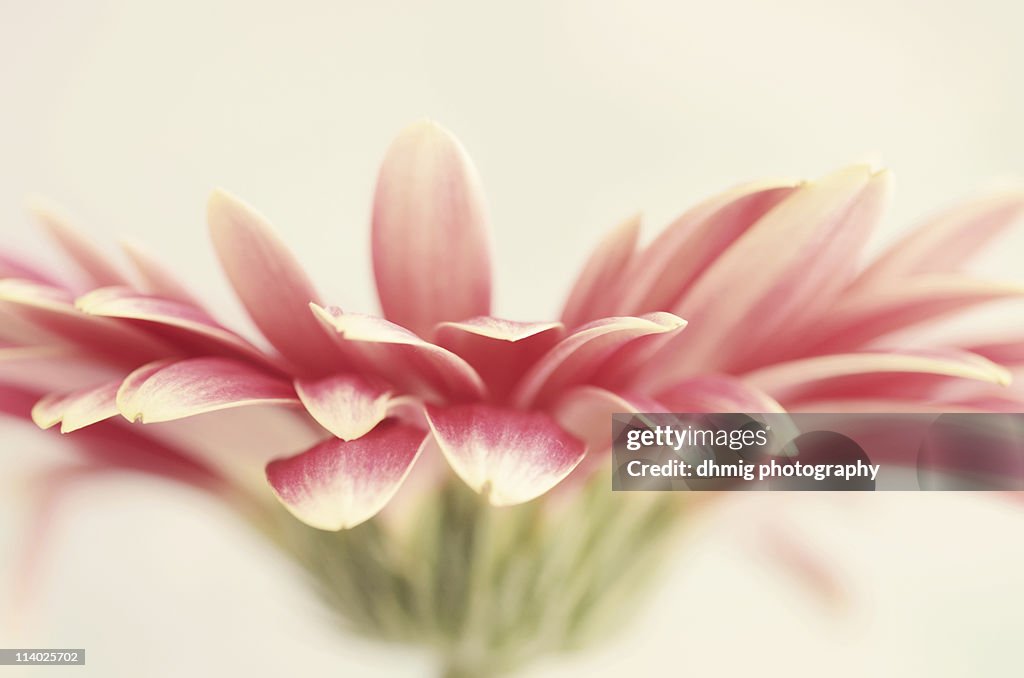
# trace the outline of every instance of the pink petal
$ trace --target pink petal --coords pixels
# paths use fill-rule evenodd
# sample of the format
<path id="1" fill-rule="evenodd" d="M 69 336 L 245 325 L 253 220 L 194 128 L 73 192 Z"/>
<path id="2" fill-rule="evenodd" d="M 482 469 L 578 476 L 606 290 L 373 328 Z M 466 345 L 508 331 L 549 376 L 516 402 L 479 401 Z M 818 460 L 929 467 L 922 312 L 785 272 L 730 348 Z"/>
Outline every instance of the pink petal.
<path id="1" fill-rule="evenodd" d="M 517 322 L 488 317 L 479 317 L 467 321 L 443 323 L 438 326 L 435 333 L 438 344 L 465 359 L 476 371 L 486 385 L 492 399 L 500 400 L 507 396 L 516 382 L 528 368 L 557 343 L 564 335 L 564 327 L 559 322 Z"/>
<path id="2" fill-rule="evenodd" d="M 892 280 L 919 274 L 951 272 L 961 266 L 973 255 L 1024 215 L 1024 190 L 993 195 L 962 205 L 939 216 L 913 231 L 891 247 L 857 278 L 856 286 L 864 288 L 890 284 Z"/>
<path id="3" fill-rule="evenodd" d="M 1024 285 L 982 281 L 964 276 L 947 274 L 917 276 L 882 288 L 851 291 L 843 295 L 819 322 L 804 332 L 804 336 L 793 340 L 790 354 L 823 353 L 836 353 L 858 348 L 870 341 L 889 333 L 966 310 L 978 305 L 1001 299 L 1024 296 Z"/>
<path id="4" fill-rule="evenodd" d="M 132 407 L 131 403 L 137 392 L 148 379 L 163 369 L 177 363 L 178 359 L 172 359 L 154 361 L 141 366 L 129 373 L 122 381 L 115 398 L 116 404 L 119 412 L 124 413 Z"/>
<path id="5" fill-rule="evenodd" d="M 357 314 L 344 314 L 334 308 L 327 309 L 311 304 L 312 312 L 325 326 L 337 334 L 346 358 L 365 372 L 378 376 L 406 391 L 421 393 L 428 397 L 446 397 L 458 399 L 476 399 L 484 397 L 487 389 L 480 377 L 466 361 L 448 350 L 425 341 L 406 329 L 381 318 Z"/>
<path id="6" fill-rule="evenodd" d="M 219 410 L 261 404 L 297 404 L 298 400 L 291 385 L 247 364 L 224 358 L 195 358 L 175 362 L 157 370 L 142 381 L 144 372 L 155 368 L 146 365 L 141 376 L 136 374 L 129 377 L 118 396 L 118 405 L 123 416 L 130 421 L 153 423 L 179 419 Z"/>
<path id="7" fill-rule="evenodd" d="M 725 250 L 683 297 L 674 310 L 701 331 L 684 334 L 669 342 L 657 357 L 650 359 L 638 380 L 649 388 L 664 388 L 687 376 L 708 371 L 733 371 L 758 358 L 762 344 L 774 334 L 808 316 L 812 310 L 822 308 L 845 285 L 856 263 L 855 255 L 868 236 L 887 194 L 887 174 L 872 176 L 869 169 L 858 165 L 797 189 Z"/>
<path id="8" fill-rule="evenodd" d="M 603 239 L 588 260 L 574 283 L 562 314 L 562 323 L 568 327 L 575 327 L 590 321 L 611 315 L 616 300 L 614 296 L 623 274 L 635 256 L 641 222 L 641 215 L 635 215 L 622 223 Z"/>
<path id="9" fill-rule="evenodd" d="M 976 380 L 1005 385 L 1009 383 L 1010 375 L 1005 369 L 979 356 L 963 351 L 941 350 L 908 352 L 868 352 L 828 355 L 791 361 L 760 369 L 745 375 L 744 380 L 749 384 L 766 392 L 784 404 L 827 397 L 832 393 L 841 393 L 844 397 L 855 398 L 866 396 L 877 397 L 885 395 L 862 380 L 874 380 L 880 375 L 901 375 L 888 388 L 891 395 L 898 396 L 900 389 L 917 389 L 917 384 L 911 375 Z"/>
<path id="10" fill-rule="evenodd" d="M 670 313 L 653 313 L 639 317 L 606 318 L 587 324 L 563 340 L 538 361 L 523 377 L 514 390 L 511 400 L 519 407 L 527 407 L 533 404 L 545 404 L 556 398 L 561 390 L 585 383 L 599 372 L 609 358 L 632 342 L 649 336 L 680 331 L 687 323 Z"/>
<path id="11" fill-rule="evenodd" d="M 267 221 L 245 203 L 223 191 L 217 191 L 210 198 L 207 212 L 211 236 L 222 266 L 236 293 L 260 331 L 287 359 L 305 373 L 314 375 L 330 373 L 338 366 L 337 351 L 331 339 L 308 311 L 309 303 L 319 301 L 318 296 L 301 266 L 292 254 L 282 243 Z"/>
<path id="12" fill-rule="evenodd" d="M 35 345 L 56 343 L 55 337 L 30 321 L 25 315 L 32 315 L 19 303 L 6 303 L 0 299 L 0 341 L 5 345 Z M 0 288 L 4 287 L 5 281 L 0 281 Z M 0 297 L 4 293 L 0 289 Z"/>
<path id="13" fill-rule="evenodd" d="M 60 284 L 54 278 L 32 265 L 9 254 L 0 252 L 0 279 L 7 278 L 15 278 L 53 287 L 60 287 Z"/>
<path id="14" fill-rule="evenodd" d="M 976 353 L 994 362 L 1007 366 L 1024 366 L 1024 338 L 1014 340 L 987 343 L 966 347 L 971 352 Z"/>
<path id="15" fill-rule="evenodd" d="M 0 281 L 0 307 L 41 331 L 62 341 L 79 347 L 111 363 L 134 365 L 156 358 L 175 354 L 172 346 L 141 330 L 113 320 L 86 315 L 74 307 L 70 294 L 64 290 L 35 284 L 30 282 L 9 279 Z"/>
<path id="16" fill-rule="evenodd" d="M 340 374 L 318 380 L 296 380 L 294 384 L 297 395 L 312 417 L 335 436 L 344 440 L 351 440 L 364 436 L 388 416 L 391 393 L 383 387 L 357 375 L 349 374 Z"/>
<path id="17" fill-rule="evenodd" d="M 79 430 L 75 434 L 62 439 L 65 444 L 73 448 L 89 463 L 98 467 L 142 472 L 171 479 L 191 485 L 223 492 L 222 477 L 211 468 L 177 447 L 145 434 L 120 419 L 110 419 Z M 39 399 L 39 395 L 0 384 L 0 413 L 23 419 L 30 419 L 33 406 Z"/>
<path id="18" fill-rule="evenodd" d="M 767 213 L 796 190 L 794 182 L 776 181 L 744 185 L 710 199 L 686 212 L 670 225 L 634 259 L 625 274 L 620 273 L 622 289 L 616 308 L 618 315 L 635 315 L 646 312 L 672 310 L 686 290 L 738 239 Z"/>
<path id="19" fill-rule="evenodd" d="M 427 415 L 434 438 L 454 471 L 474 490 L 485 495 L 491 505 L 502 506 L 523 503 L 544 494 L 568 475 L 582 459 L 586 450 L 584 444 L 561 429 L 550 416 L 543 413 L 506 409 L 480 404 L 446 407 L 427 406 Z"/>
<path id="20" fill-rule="evenodd" d="M 793 405 L 790 411 L 828 414 L 841 413 L 855 413 L 859 414 L 870 413 L 937 413 L 968 412 L 990 412 L 999 410 L 986 407 L 972 407 L 965 404 L 956 404 L 939 399 L 925 400 L 918 398 L 902 398 L 900 393 L 891 398 L 869 396 L 862 397 L 837 397 L 824 399 L 803 400 Z"/>
<path id="21" fill-rule="evenodd" d="M 405 129 L 389 148 L 380 171 L 374 200 L 372 242 L 374 268 L 379 296 L 385 317 L 427 338 L 437 323 L 488 314 L 490 310 L 491 280 L 489 235 L 484 204 L 476 171 L 461 145 L 449 132 L 433 122 L 423 121 Z"/>
<path id="22" fill-rule="evenodd" d="M 267 479 L 278 498 L 293 515 L 304 523 L 323 530 L 336 530 L 353 527 L 373 517 L 385 506 L 398 489 L 418 456 L 425 439 L 423 431 L 391 422 L 385 422 L 361 438 L 350 441 L 330 439 L 296 456 L 271 462 L 266 468 Z"/>
<path id="23" fill-rule="evenodd" d="M 142 286 L 145 291 L 155 296 L 201 308 L 201 304 L 188 290 L 185 286 L 168 268 L 149 252 L 136 243 L 121 242 L 122 249 L 133 265 L 142 281 Z"/>
<path id="24" fill-rule="evenodd" d="M 39 396 L 37 392 L 12 384 L 6 383 L 0 378 L 0 414 L 17 419 L 31 419 L 31 411 Z"/>
<path id="25" fill-rule="evenodd" d="M 0 382 L 36 393 L 85 388 L 124 374 L 124 369 L 100 362 L 75 347 L 56 345 L 34 345 L 30 346 L 0 346 Z"/>
<path id="26" fill-rule="evenodd" d="M 122 380 L 118 379 L 92 387 L 65 394 L 52 394 L 46 396 L 36 403 L 32 411 L 33 420 L 40 428 L 47 429 L 61 422 L 61 433 L 72 432 L 110 418 L 118 414 L 116 396 Z"/>
<path id="27" fill-rule="evenodd" d="M 744 413 L 780 413 L 785 411 L 778 402 L 766 393 L 738 378 L 727 375 L 709 374 L 689 378 L 658 394 L 657 399 L 662 402 L 668 411 L 683 413 L 692 412 L 725 413 L 733 412 Z"/>
<path id="28" fill-rule="evenodd" d="M 260 350 L 238 335 L 219 324 L 202 309 L 182 302 L 141 294 L 125 288 L 103 288 L 89 293 L 78 299 L 75 306 L 88 315 L 138 321 L 145 327 L 162 336 L 180 349 L 193 353 L 208 354 L 220 354 L 247 359 L 263 365 L 271 365 L 270 361 Z"/>
<path id="29" fill-rule="evenodd" d="M 120 285 L 130 285 L 129 281 L 119 272 L 117 268 L 96 245 L 78 231 L 70 226 L 64 218 L 58 214 L 56 209 L 37 199 L 29 208 L 41 226 L 88 277 L 89 287 L 96 287 Z"/>

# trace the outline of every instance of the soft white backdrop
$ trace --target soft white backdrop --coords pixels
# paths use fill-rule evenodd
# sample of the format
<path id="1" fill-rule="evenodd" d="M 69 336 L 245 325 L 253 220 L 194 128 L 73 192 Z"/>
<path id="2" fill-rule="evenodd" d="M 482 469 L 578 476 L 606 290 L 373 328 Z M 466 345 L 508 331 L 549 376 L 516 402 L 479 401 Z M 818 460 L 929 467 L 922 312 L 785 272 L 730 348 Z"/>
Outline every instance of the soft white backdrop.
<path id="1" fill-rule="evenodd" d="M 878 241 L 890 239 L 914 218 L 1024 171 L 1022 5 L 1012 2 L 729 0 L 715 3 L 558 0 L 510 3 L 450 2 L 16 2 L 0 1 L 0 233 L 3 245 L 48 261 L 46 246 L 23 215 L 26 196 L 39 191 L 63 204 L 92 234 L 111 247 L 123 235 L 150 244 L 232 319 L 240 319 L 208 246 L 202 216 L 209 189 L 224 185 L 273 219 L 330 300 L 352 310 L 374 309 L 366 227 L 376 166 L 391 136 L 407 122 L 428 115 L 456 131 L 475 159 L 487 189 L 496 237 L 499 314 L 540 319 L 551 315 L 587 251 L 603 230 L 640 208 L 654 227 L 709 192 L 761 175 L 813 176 L 852 160 L 881 158 L 897 172 L 897 198 Z M 546 666 L 544 675 L 615 675 L 679 660 L 691 671 L 863 675 L 982 675 L 1010 674 L 1024 606 L 1022 510 L 984 497 L 911 495 L 786 503 L 758 496 L 729 506 L 693 533 L 669 582 L 628 639 L 590 657 Z M 420 675 L 421 658 L 339 639 L 288 572 L 208 501 L 154 483 L 106 481 L 69 501 L 41 578 L 42 591 L 30 614 L 4 628 L 0 645 L 86 646 L 89 675 Z M 757 524 L 765 520 L 786 522 L 815 542 L 856 596 L 844 615 L 831 613 L 756 555 Z M 43 453 L 31 430 L 0 427 L 0 472 L 4 474 L 0 536 L 6 573 L 23 517 L 17 471 L 22 459 Z M 1024 237 L 1017 236 L 980 266 L 992 275 L 1014 274 Z"/>

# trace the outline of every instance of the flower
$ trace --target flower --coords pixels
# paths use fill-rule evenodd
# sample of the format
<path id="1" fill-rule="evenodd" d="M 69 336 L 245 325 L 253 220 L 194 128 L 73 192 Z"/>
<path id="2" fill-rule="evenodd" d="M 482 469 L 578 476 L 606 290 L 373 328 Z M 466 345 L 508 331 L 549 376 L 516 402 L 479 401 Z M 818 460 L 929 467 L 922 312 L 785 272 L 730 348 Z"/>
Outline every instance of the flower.
<path id="1" fill-rule="evenodd" d="M 898 333 L 988 302 L 1022 295 L 1020 285 L 984 282 L 960 272 L 967 258 L 1024 212 L 1021 193 L 996 194 L 948 212 L 914 231 L 865 267 L 859 257 L 890 196 L 890 173 L 856 165 L 812 182 L 769 181 L 735 187 L 688 210 L 645 247 L 639 245 L 640 218 L 627 219 L 601 242 L 578 276 L 558 321 L 522 322 L 492 316 L 489 228 L 476 170 L 455 137 L 430 121 L 403 130 L 383 159 L 373 206 L 371 251 L 383 316 L 348 313 L 324 302 L 301 266 L 265 219 L 240 200 L 220 190 L 209 201 L 208 218 L 214 249 L 241 303 L 271 348 L 265 350 L 224 326 L 168 269 L 138 248 L 127 249 L 138 282 L 131 281 L 93 245 L 47 208 L 36 209 L 40 222 L 83 273 L 81 291 L 7 254 L 0 261 L 0 409 L 70 434 L 95 469 L 133 467 L 209 489 L 254 512 L 265 511 L 268 486 L 290 514 L 316 531 L 260 517 L 262 528 L 292 551 L 340 598 L 338 573 L 325 570 L 323 550 L 341 544 L 318 532 L 359 527 L 387 507 L 415 467 L 421 478 L 408 492 L 414 499 L 446 494 L 438 509 L 450 552 L 436 558 L 472 562 L 481 537 L 462 534 L 489 513 L 448 484 L 441 458 L 458 478 L 494 507 L 522 504 L 542 496 L 553 507 L 567 495 L 607 497 L 609 487 L 591 482 L 608 462 L 610 412 L 660 411 L 1018 409 L 1022 401 L 1006 367 L 1024 365 L 1022 340 L 921 348 Z M 468 650 L 451 630 L 449 653 L 472 665 L 493 650 L 498 633 Z M 207 452 L 199 453 L 195 426 L 214 413 L 222 416 L 204 430 Z M 532 518 L 516 518 L 505 529 L 528 530 Z M 244 459 L 248 444 L 271 449 Z M 358 604 L 335 602 L 352 617 Z"/>

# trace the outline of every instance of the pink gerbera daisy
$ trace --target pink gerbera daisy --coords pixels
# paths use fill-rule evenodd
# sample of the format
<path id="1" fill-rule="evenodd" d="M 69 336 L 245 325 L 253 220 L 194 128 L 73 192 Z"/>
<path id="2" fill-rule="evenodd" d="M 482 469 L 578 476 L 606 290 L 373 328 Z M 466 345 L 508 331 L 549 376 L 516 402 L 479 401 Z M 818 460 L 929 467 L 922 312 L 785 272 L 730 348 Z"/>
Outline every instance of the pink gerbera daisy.
<path id="1" fill-rule="evenodd" d="M 1021 286 L 980 281 L 960 271 L 966 259 L 1022 213 L 1021 193 L 992 195 L 932 219 L 865 266 L 859 257 L 890 196 L 890 173 L 855 165 L 813 182 L 761 182 L 737 187 L 688 210 L 645 247 L 638 244 L 639 218 L 628 219 L 602 241 L 579 275 L 558 320 L 520 321 L 492 316 L 489 228 L 477 174 L 454 136 L 430 121 L 403 130 L 388 151 L 378 178 L 372 221 L 373 262 L 382 315 L 344 312 L 320 297 L 302 267 L 264 218 L 237 198 L 218 190 L 209 201 L 208 216 L 213 245 L 238 298 L 269 345 L 267 350 L 226 327 L 167 269 L 135 247 L 127 250 L 136 275 L 130 277 L 50 211 L 38 211 L 42 224 L 81 270 L 81 289 L 5 254 L 0 264 L 0 409 L 72 435 L 94 470 L 131 467 L 183 480 L 246 504 L 258 504 L 272 493 L 299 521 L 326 531 L 354 527 L 383 510 L 416 467 L 421 495 L 443 483 L 443 459 L 458 478 L 496 507 L 529 502 L 557 487 L 578 488 L 607 463 L 611 412 L 832 410 L 1020 409 L 1020 390 L 1004 388 L 1024 360 L 1021 340 L 922 349 L 902 331 L 991 301 L 1021 295 Z"/>

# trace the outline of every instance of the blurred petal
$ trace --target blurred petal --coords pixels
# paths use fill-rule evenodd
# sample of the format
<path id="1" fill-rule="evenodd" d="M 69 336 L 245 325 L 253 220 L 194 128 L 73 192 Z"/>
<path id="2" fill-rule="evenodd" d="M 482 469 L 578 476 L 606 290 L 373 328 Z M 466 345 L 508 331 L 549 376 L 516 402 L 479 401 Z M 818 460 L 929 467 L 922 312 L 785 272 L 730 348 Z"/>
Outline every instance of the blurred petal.
<path id="1" fill-rule="evenodd" d="M 337 350 L 329 336 L 309 313 L 309 302 L 319 302 L 318 296 L 305 273 L 293 255 L 282 243 L 267 221 L 243 202 L 223 191 L 217 191 L 210 198 L 207 212 L 212 240 L 223 268 L 237 295 L 260 331 L 287 359 L 306 374 L 327 374 L 338 366 Z"/>
<path id="2" fill-rule="evenodd" d="M 482 398 L 487 391 L 480 377 L 466 361 L 448 350 L 425 341 L 406 329 L 381 318 L 357 314 L 345 314 L 334 308 L 326 309 L 312 304 L 313 314 L 328 328 L 337 333 L 346 357 L 364 371 L 382 378 L 409 391 L 424 392 L 433 397 L 444 396 L 455 398 Z"/>
<path id="3" fill-rule="evenodd" d="M 658 394 L 657 399 L 663 403 L 667 411 L 683 413 L 692 412 L 721 413 L 777 413 L 784 412 L 784 408 L 773 398 L 766 393 L 738 378 L 721 374 L 709 374 L 689 378 Z"/>
<path id="4" fill-rule="evenodd" d="M 915 382 L 911 375 L 977 380 L 1006 385 L 1010 379 L 1009 373 L 1003 368 L 980 356 L 961 351 L 936 351 L 908 352 L 868 352 L 828 355 L 791 361 L 763 368 L 747 374 L 744 379 L 747 383 L 768 393 L 782 403 L 821 398 L 825 392 L 838 392 L 849 398 L 864 397 L 866 389 L 854 387 L 859 379 L 876 377 L 880 375 L 902 375 L 899 379 L 905 388 L 915 388 Z M 896 383 L 885 390 L 894 395 L 899 392 Z"/>
<path id="5" fill-rule="evenodd" d="M 999 411 L 986 407 L 972 407 L 965 404 L 952 403 L 943 399 L 925 400 L 918 398 L 902 398 L 897 394 L 890 398 L 868 396 L 863 398 L 855 397 L 840 397 L 825 399 L 801 400 L 797 406 L 800 413 L 823 413 L 827 414 L 842 413 L 885 413 L 889 414 L 902 413 L 941 413 L 964 412 L 984 412 Z"/>
<path id="6" fill-rule="evenodd" d="M 47 429 L 61 422 L 61 433 L 68 433 L 110 418 L 118 414 L 116 395 L 122 380 L 115 380 L 96 386 L 64 394 L 50 394 L 38 401 L 32 411 L 32 419 L 40 428 Z"/>
<path id="7" fill-rule="evenodd" d="M 28 389 L 0 380 L 0 414 L 17 419 L 31 419 L 31 411 L 39 397 L 38 393 Z"/>
<path id="8" fill-rule="evenodd" d="M 60 504 L 76 485 L 112 469 L 96 464 L 67 464 L 47 468 L 28 480 L 29 500 L 27 511 L 28 521 L 24 532 L 26 536 L 14 555 L 11 579 L 13 584 L 6 607 L 11 614 L 25 619 L 33 609 L 32 603 L 40 583 L 40 573 L 45 572 L 45 553 L 55 532 L 55 518 Z"/>
<path id="9" fill-rule="evenodd" d="M 32 265 L 15 257 L 8 253 L 0 252 L 0 279 L 7 278 L 13 278 L 25 280 L 36 283 L 56 287 L 60 287 L 60 285 L 54 278 Z"/>
<path id="10" fill-rule="evenodd" d="M 318 380 L 296 380 L 294 386 L 299 399 L 313 418 L 334 435 L 344 440 L 353 440 L 369 432 L 388 415 L 391 393 L 384 388 L 358 375 L 342 374 Z"/>
<path id="11" fill-rule="evenodd" d="M 1015 340 L 984 343 L 967 347 L 970 352 L 976 353 L 994 362 L 1007 366 L 1015 367 L 1024 366 L 1024 338 Z"/>
<path id="12" fill-rule="evenodd" d="M 224 358 L 195 358 L 176 362 L 158 369 L 143 380 L 137 375 L 130 375 L 118 396 L 118 405 L 123 416 L 130 421 L 153 423 L 179 419 L 219 410 L 261 404 L 299 404 L 291 385 L 247 364 Z M 143 370 L 151 370 L 154 366 L 146 366 Z"/>
<path id="13" fill-rule="evenodd" d="M 278 498 L 295 517 L 307 524 L 320 529 L 335 530 L 353 527 L 371 518 L 383 508 L 395 493 L 415 462 L 425 438 L 423 431 L 391 422 L 385 422 L 363 437 L 350 441 L 331 438 L 296 456 L 271 462 L 266 469 L 267 479 Z"/>
<path id="14" fill-rule="evenodd" d="M 90 287 L 97 287 L 119 285 L 130 285 L 129 281 L 119 272 L 117 268 L 95 244 L 78 231 L 70 226 L 54 207 L 45 203 L 40 198 L 34 198 L 29 209 L 40 225 L 87 276 Z"/>
<path id="15" fill-rule="evenodd" d="M 614 295 L 626 269 L 635 255 L 641 222 L 639 213 L 623 222 L 604 238 L 587 261 L 572 287 L 562 315 L 562 323 L 568 327 L 575 327 L 596 319 L 610 315 L 615 303 Z"/>
<path id="16" fill-rule="evenodd" d="M 141 279 L 143 290 L 153 295 L 191 305 L 198 308 L 202 305 L 187 289 L 183 283 L 163 264 L 150 253 L 136 243 L 121 242 L 122 249 L 133 265 Z"/>
<path id="17" fill-rule="evenodd" d="M 760 545 L 766 555 L 779 565 L 820 602 L 829 608 L 840 609 L 847 608 L 851 602 L 851 596 L 844 572 L 830 562 L 831 558 L 820 550 L 809 537 L 796 535 L 791 528 L 768 521 L 764 521 L 759 536 Z"/>
<path id="18" fill-rule="evenodd" d="M 472 488 L 485 496 L 491 504 L 498 506 L 512 505 L 528 501 L 545 493 L 567 476 L 586 454 L 584 444 L 561 429 L 552 418 L 543 413 L 499 408 L 487 405 L 475 404 L 446 407 L 427 406 L 427 415 L 435 440 L 454 471 Z"/>
<path id="19" fill-rule="evenodd" d="M 123 375 L 125 369 L 98 362 L 92 357 L 73 347 L 58 345 L 35 345 L 31 346 L 0 346 L 0 384 L 6 384 L 40 394 L 55 391 L 64 391 L 84 388 Z"/>
<path id="20" fill-rule="evenodd" d="M 1018 284 L 987 282 L 955 274 L 917 276 L 884 288 L 853 291 L 841 297 L 817 323 L 806 330 L 803 337 L 793 339 L 791 352 L 808 353 L 836 353 L 858 348 L 870 341 L 889 333 L 959 312 L 996 300 L 1024 296 L 1024 285 Z"/>
<path id="21" fill-rule="evenodd" d="M 557 343 L 565 334 L 563 324 L 556 322 L 517 322 L 488 317 L 481 317 L 461 322 L 441 323 L 436 330 L 436 342 L 466 360 L 482 378 L 492 399 L 500 400 L 506 396 L 526 369 Z"/>
<path id="22" fill-rule="evenodd" d="M 862 287 L 892 284 L 893 280 L 919 274 L 953 272 L 984 246 L 1024 216 L 1024 191 L 1019 190 L 989 196 L 960 206 L 937 217 L 913 231 L 891 247 L 857 278 L 856 285 Z"/>
<path id="23" fill-rule="evenodd" d="M 385 317 L 427 338 L 437 323 L 488 314 L 490 310 L 491 280 L 489 236 L 484 204 L 475 168 L 458 141 L 447 131 L 435 123 L 424 120 L 405 129 L 389 148 L 380 171 L 374 200 L 372 242 L 374 268 L 379 296 Z"/>
<path id="24" fill-rule="evenodd" d="M 668 313 L 653 313 L 638 317 L 620 317 L 603 319 L 587 324 L 563 340 L 538 361 L 523 377 L 514 390 L 512 400 L 518 407 L 526 407 L 532 404 L 544 404 L 556 396 L 560 390 L 585 383 L 603 367 L 607 359 L 629 343 L 644 337 L 681 330 L 687 324 L 682 319 Z"/>
<path id="25" fill-rule="evenodd" d="M 729 247 L 766 214 L 798 188 L 790 181 L 772 181 L 743 185 L 707 200 L 688 211 L 663 230 L 661 234 L 636 257 L 624 274 L 620 272 L 622 292 L 615 308 L 618 315 L 636 315 L 644 312 L 673 310 L 684 293 Z"/>
<path id="26" fill-rule="evenodd" d="M 89 315 L 138 321 L 160 333 L 176 346 L 187 348 L 196 353 L 226 354 L 254 361 L 260 364 L 269 365 L 270 361 L 267 356 L 243 338 L 219 324 L 202 309 L 182 302 L 141 294 L 125 288 L 104 288 L 88 293 L 74 303 L 78 309 Z"/>
<path id="27" fill-rule="evenodd" d="M 45 333 L 67 343 L 73 344 L 112 363 L 137 365 L 148 360 L 175 354 L 173 346 L 143 331 L 109 319 L 86 315 L 74 307 L 70 294 L 64 290 L 18 280 L 0 280 L 0 307 L 6 310 Z"/>

